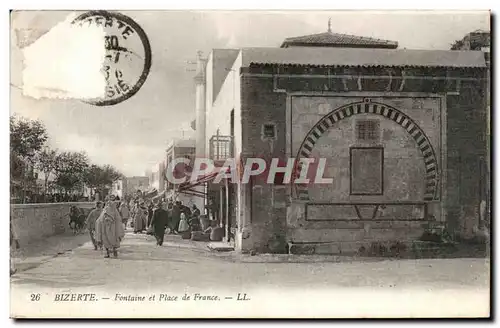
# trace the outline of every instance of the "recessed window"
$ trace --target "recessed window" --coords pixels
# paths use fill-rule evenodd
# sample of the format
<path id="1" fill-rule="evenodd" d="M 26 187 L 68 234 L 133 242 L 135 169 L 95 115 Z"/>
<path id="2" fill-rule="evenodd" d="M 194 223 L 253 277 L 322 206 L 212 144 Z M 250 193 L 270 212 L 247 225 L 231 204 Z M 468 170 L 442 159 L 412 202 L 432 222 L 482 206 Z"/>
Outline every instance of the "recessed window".
<path id="1" fill-rule="evenodd" d="M 380 138 L 380 122 L 377 120 L 356 120 L 356 138 L 360 141 L 378 141 Z"/>
<path id="2" fill-rule="evenodd" d="M 272 123 L 267 123 L 269 124 L 263 124 L 262 129 L 262 137 L 265 139 L 276 139 L 277 136 L 276 125 Z"/>
<path id="3" fill-rule="evenodd" d="M 359 148 L 352 147 L 354 148 L 350 148 L 350 191 L 351 195 L 383 195 L 384 163 L 384 153 L 383 148 L 379 147 Z"/>

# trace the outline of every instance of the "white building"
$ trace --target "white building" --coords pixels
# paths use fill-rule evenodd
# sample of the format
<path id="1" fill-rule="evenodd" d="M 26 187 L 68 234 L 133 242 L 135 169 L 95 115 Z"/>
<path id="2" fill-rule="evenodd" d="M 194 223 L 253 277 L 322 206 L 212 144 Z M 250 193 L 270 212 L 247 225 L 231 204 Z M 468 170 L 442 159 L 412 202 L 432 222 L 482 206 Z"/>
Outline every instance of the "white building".
<path id="1" fill-rule="evenodd" d="M 111 187 L 110 193 L 113 195 L 118 196 L 120 199 L 123 198 L 124 194 L 124 187 L 126 184 L 126 183 L 125 179 L 121 179 L 114 182 L 113 183 Z"/>
<path id="2" fill-rule="evenodd" d="M 121 198 L 129 196 L 133 194 L 138 190 L 143 192 L 149 189 L 149 178 L 146 176 L 135 176 L 131 177 L 127 177 L 116 181 L 112 184 L 111 193 L 112 194 L 117 196 Z"/>
<path id="3" fill-rule="evenodd" d="M 192 165 L 195 159 L 196 147 L 196 139 L 183 139 L 179 138 L 171 141 L 168 145 L 166 150 L 165 165 L 165 170 L 168 169 L 168 165 L 176 158 L 186 158 L 190 160 Z M 198 199 L 199 197 L 184 194 L 180 194 L 176 192 L 176 185 L 168 181 L 165 181 L 165 189 L 167 198 L 175 198 L 175 199 L 183 202 L 183 204 L 188 205 L 196 204 L 199 205 L 198 207 L 202 208 L 203 199 Z"/>
<path id="4" fill-rule="evenodd" d="M 152 166 L 152 167 L 149 171 L 149 189 L 156 189 L 159 193 L 164 191 L 165 189 L 165 161 L 161 161 Z"/>

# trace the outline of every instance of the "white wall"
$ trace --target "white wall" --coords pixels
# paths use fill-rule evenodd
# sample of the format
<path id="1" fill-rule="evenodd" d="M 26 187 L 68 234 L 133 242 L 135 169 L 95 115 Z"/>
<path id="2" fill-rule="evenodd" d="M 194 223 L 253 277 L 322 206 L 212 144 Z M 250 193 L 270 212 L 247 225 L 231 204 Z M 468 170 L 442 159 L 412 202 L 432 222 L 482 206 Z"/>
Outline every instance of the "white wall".
<path id="1" fill-rule="evenodd" d="M 129 177 L 125 179 L 127 179 L 126 184 L 127 193 L 132 194 L 136 192 L 139 189 L 143 192 L 147 190 L 149 186 L 149 179 L 146 177 Z"/>
<path id="2" fill-rule="evenodd" d="M 150 188 L 154 188 L 160 192 L 164 190 L 165 184 L 164 186 L 163 168 L 164 162 L 160 162 L 156 164 L 151 168 L 151 173 Z"/>
<path id="3" fill-rule="evenodd" d="M 112 183 L 111 194 L 112 194 L 121 198 L 122 198 L 124 194 L 123 186 L 123 182 L 122 180 L 118 180 Z"/>
<path id="4" fill-rule="evenodd" d="M 240 99 L 240 80 L 239 73 L 241 65 L 241 53 L 240 53 L 234 63 L 223 84 L 219 93 L 213 103 L 207 101 L 211 100 L 212 96 L 207 96 L 206 143 L 207 150 L 209 150 L 209 141 L 212 136 L 217 134 L 217 129 L 220 129 L 219 133 L 226 136 L 230 135 L 230 118 L 231 110 L 235 109 L 235 149 L 236 153 L 241 152 L 241 130 Z M 212 92 L 211 88 L 206 88 Z"/>
<path id="5" fill-rule="evenodd" d="M 206 127 L 208 127 L 208 123 L 210 111 L 211 110 L 214 99 L 213 98 L 213 64 L 214 62 L 213 57 L 213 53 L 210 53 L 209 57 L 208 57 L 205 74 L 206 81 L 206 95 L 205 99 L 206 105 L 206 113 L 205 117 Z M 209 135 L 207 131 L 208 130 L 206 130 L 205 141 Z"/>
<path id="6" fill-rule="evenodd" d="M 242 150 L 242 137 L 241 114 L 241 90 L 240 69 L 242 65 L 242 56 L 240 52 L 226 78 L 216 98 L 213 103 L 207 103 L 206 150 L 210 149 L 209 141 L 212 136 L 217 134 L 218 128 L 220 135 L 230 136 L 231 111 L 234 109 L 234 137 L 233 144 L 235 156 L 237 159 Z M 241 197 L 240 187 L 238 184 L 235 191 L 236 195 L 236 216 L 238 226 L 241 226 L 240 212 L 243 205 Z M 210 98 L 207 95 L 207 100 Z"/>

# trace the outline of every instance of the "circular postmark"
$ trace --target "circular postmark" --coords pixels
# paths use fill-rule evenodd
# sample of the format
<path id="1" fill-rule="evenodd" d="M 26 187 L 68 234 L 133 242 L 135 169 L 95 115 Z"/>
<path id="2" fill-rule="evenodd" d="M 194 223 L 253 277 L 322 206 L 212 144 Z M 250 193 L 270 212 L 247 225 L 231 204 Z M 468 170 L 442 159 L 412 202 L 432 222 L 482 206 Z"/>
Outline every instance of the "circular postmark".
<path id="1" fill-rule="evenodd" d="M 105 35 L 105 57 L 102 69 L 102 73 L 106 79 L 106 88 L 104 97 L 93 99 L 88 99 L 84 102 L 99 106 L 108 106 L 117 104 L 128 99 L 137 93 L 144 83 L 149 73 L 151 66 L 151 49 L 149 41 L 143 29 L 133 20 L 129 17 L 120 13 L 98 10 L 100 11 L 90 11 L 83 14 L 74 19 L 72 23 L 83 27 L 88 26 L 98 26 L 104 29 Z"/>

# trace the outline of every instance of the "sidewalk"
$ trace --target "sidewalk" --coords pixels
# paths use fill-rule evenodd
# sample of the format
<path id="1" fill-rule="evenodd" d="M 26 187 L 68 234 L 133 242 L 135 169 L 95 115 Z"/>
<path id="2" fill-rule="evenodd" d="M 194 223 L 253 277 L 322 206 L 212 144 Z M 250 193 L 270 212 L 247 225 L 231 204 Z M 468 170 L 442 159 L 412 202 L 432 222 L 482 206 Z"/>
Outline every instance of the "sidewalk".
<path id="1" fill-rule="evenodd" d="M 306 255 L 284 254 L 262 254 L 250 255 L 228 250 L 224 251 L 217 251 L 224 243 L 200 241 L 193 241 L 189 239 L 183 239 L 178 235 L 172 235 L 166 234 L 162 248 L 183 250 L 189 254 L 194 251 L 198 254 L 204 254 L 204 259 L 209 259 L 221 261 L 228 263 L 277 263 L 353 263 L 357 262 L 372 263 L 387 261 L 395 261 L 407 259 L 422 259 L 427 257 L 401 257 L 377 256 L 372 257 L 351 255 Z M 84 249 L 91 248 L 90 239 L 87 232 L 75 236 L 68 233 L 51 237 L 24 245 L 12 255 L 16 268 L 20 272 L 35 268 L 57 256 L 67 253 L 87 244 Z M 449 253 L 442 254 L 430 258 L 483 258 L 488 256 L 473 247 L 464 245 Z M 143 244 L 155 245 L 154 237 L 143 234 L 135 234 L 128 228 L 122 250 L 127 251 L 132 245 Z M 136 246 L 133 246 L 134 252 L 137 252 Z M 168 262 L 168 255 L 164 260 Z M 162 259 L 161 255 L 158 260 Z"/>
<path id="2" fill-rule="evenodd" d="M 25 244 L 20 245 L 20 249 L 16 250 L 11 253 L 12 259 L 14 262 L 17 272 L 25 271 L 34 268 L 51 259 L 66 252 L 70 251 L 91 240 L 87 232 L 79 235 L 74 235 L 68 232 L 63 234 L 48 237 Z"/>
<path id="3" fill-rule="evenodd" d="M 266 253 L 253 255 L 240 253 L 233 250 L 229 250 L 229 243 L 219 242 L 197 242 L 189 240 L 185 241 L 179 238 L 179 243 L 186 242 L 193 244 L 196 248 L 205 250 L 218 259 L 231 262 L 252 263 L 316 263 L 320 262 L 327 263 L 372 262 L 408 260 L 433 259 L 472 258 L 482 259 L 491 257 L 484 245 L 476 245 L 458 244 L 451 247 L 444 247 L 447 245 L 437 245 L 423 242 L 422 248 L 417 250 L 408 250 L 398 255 L 392 255 L 388 254 L 382 255 L 348 254 L 327 254 L 323 255 L 317 254 L 306 255 L 292 254 L 274 254 Z"/>

